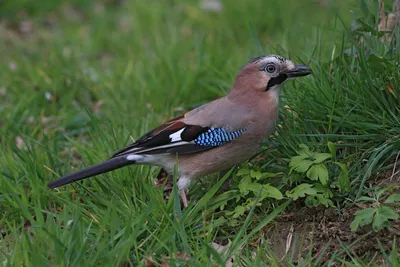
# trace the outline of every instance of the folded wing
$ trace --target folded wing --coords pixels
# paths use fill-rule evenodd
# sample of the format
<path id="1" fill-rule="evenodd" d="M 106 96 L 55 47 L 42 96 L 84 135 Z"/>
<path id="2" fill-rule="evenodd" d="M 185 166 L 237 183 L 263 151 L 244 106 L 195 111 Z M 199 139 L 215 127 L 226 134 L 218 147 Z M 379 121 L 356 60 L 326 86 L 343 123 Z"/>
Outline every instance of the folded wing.
<path id="1" fill-rule="evenodd" d="M 237 138 L 247 130 L 247 128 L 238 129 L 238 130 L 230 132 L 224 127 L 215 128 L 196 125 L 188 125 L 181 121 L 183 117 L 179 117 L 170 121 L 147 133 L 134 143 L 126 147 L 121 149 L 114 153 L 113 158 L 125 155 L 134 154 L 187 154 L 194 153 L 214 148 L 228 143 Z"/>

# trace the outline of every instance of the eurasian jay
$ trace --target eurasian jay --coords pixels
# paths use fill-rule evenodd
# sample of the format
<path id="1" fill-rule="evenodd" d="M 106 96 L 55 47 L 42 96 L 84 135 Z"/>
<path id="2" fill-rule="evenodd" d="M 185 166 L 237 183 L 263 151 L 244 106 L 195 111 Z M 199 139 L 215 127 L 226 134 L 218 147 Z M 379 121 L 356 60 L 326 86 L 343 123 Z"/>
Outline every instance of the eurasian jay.
<path id="1" fill-rule="evenodd" d="M 307 66 L 295 64 L 289 60 L 277 55 L 254 57 L 240 71 L 228 95 L 194 109 L 179 117 L 173 119 L 147 133 L 134 143 L 115 152 L 111 158 L 101 163 L 65 176 L 48 184 L 51 189 L 93 176 L 114 170 L 132 164 L 146 164 L 162 166 L 169 175 L 173 175 L 177 163 L 178 185 L 184 206 L 188 206 L 185 192 L 193 181 L 203 176 L 220 171 L 226 170 L 248 159 L 260 149 L 263 143 L 273 131 L 277 117 L 281 85 L 288 79 L 308 75 L 313 72 Z"/>

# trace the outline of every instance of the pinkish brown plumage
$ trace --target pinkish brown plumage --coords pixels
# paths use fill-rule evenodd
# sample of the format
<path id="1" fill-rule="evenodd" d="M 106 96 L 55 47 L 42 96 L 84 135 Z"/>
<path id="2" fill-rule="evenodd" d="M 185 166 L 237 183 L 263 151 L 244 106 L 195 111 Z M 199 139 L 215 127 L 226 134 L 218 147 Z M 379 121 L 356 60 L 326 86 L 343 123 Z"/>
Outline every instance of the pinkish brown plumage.
<path id="1" fill-rule="evenodd" d="M 146 134 L 131 145 L 117 151 L 111 159 L 99 164 L 68 175 L 50 183 L 48 187 L 53 188 L 132 164 L 148 164 L 161 166 L 172 176 L 178 157 L 178 186 L 181 191 L 185 206 L 187 205 L 185 191 L 189 187 L 191 182 L 205 175 L 228 169 L 248 159 L 258 151 L 265 139 L 273 132 L 278 113 L 280 87 L 287 79 L 308 75 L 312 72 L 308 67 L 301 65 L 296 65 L 291 61 L 279 56 L 272 55 L 255 58 L 244 66 L 237 76 L 233 86 L 228 95 L 199 107 L 177 118 L 173 119 Z"/>

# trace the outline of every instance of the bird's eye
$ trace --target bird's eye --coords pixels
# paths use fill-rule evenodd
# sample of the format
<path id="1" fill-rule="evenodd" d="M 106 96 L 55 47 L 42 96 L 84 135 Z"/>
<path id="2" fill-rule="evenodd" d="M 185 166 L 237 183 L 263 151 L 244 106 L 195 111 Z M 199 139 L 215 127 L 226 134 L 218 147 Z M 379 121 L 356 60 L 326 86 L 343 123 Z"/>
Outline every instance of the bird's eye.
<path id="1" fill-rule="evenodd" d="M 276 70 L 276 68 L 274 64 L 267 64 L 265 67 L 265 71 L 267 71 L 269 73 L 274 73 Z"/>

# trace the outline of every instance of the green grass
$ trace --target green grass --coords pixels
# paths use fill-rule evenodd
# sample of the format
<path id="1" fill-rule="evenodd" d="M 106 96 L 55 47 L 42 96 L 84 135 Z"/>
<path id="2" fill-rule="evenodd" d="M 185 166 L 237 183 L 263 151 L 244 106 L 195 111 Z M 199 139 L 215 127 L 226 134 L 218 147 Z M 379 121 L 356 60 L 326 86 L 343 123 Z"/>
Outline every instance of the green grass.
<path id="1" fill-rule="evenodd" d="M 223 1 L 223 11 L 207 12 L 200 8 L 199 1 L 172 1 L 129 1 L 119 4 L 109 1 L 93 3 L 89 1 L 50 1 L 5 1 L 0 12 L 0 89 L 0 199 L 0 261 L 6 266 L 22 265 L 27 266 L 113 266 L 121 264 L 144 265 L 143 259 L 150 256 L 159 263 L 169 255 L 172 265 L 202 266 L 223 263 L 233 254 L 237 265 L 282 265 L 259 232 L 287 206 L 293 208 L 289 201 L 268 203 L 233 222 L 219 207 L 230 199 L 213 202 L 222 181 L 213 176 L 194 186 L 190 192 L 191 204 L 187 209 L 181 210 L 175 193 L 166 201 L 161 190 L 152 185 L 158 169 L 140 166 L 126 168 L 53 191 L 47 190 L 46 183 L 77 168 L 102 161 L 117 149 L 129 143 L 157 125 L 187 110 L 224 95 L 229 89 L 237 72 L 248 59 L 262 54 L 277 53 L 311 66 L 315 75 L 285 85 L 282 100 L 279 133 L 261 153 L 270 156 L 255 166 L 264 171 L 288 171 L 288 162 L 301 142 L 315 149 L 324 150 L 328 140 L 335 142 L 340 151 L 339 158 L 350 163 L 351 193 L 340 198 L 339 207 L 354 203 L 357 198 L 371 190 L 365 186 L 374 174 L 393 168 L 393 160 L 400 149 L 400 87 L 399 54 L 394 53 L 371 37 L 365 41 L 357 56 L 345 54 L 345 49 L 358 45 L 354 34 L 349 30 L 352 19 L 349 10 L 355 10 L 361 15 L 360 1 L 332 1 L 330 6 L 324 7 L 311 0 L 262 1 Z M 345 247 L 326 263 L 338 262 L 369 263 L 368 259 L 358 259 Z M 212 241 L 224 242 L 233 241 L 227 255 L 218 254 L 211 247 Z M 395 248 L 382 248 L 382 257 L 388 262 L 397 260 Z M 302 263 L 317 266 L 322 258 L 309 255 Z M 32 23 L 32 29 L 21 33 L 20 26 L 23 21 Z M 256 237 L 263 241 L 257 249 L 249 243 Z M 183 252 L 191 258 L 186 263 L 176 255 Z M 364 49 L 371 51 L 376 57 L 365 57 Z M 388 83 L 393 89 L 393 94 L 386 90 Z M 288 258 L 288 265 L 298 259 Z M 283 109 L 287 104 L 294 112 Z"/>

